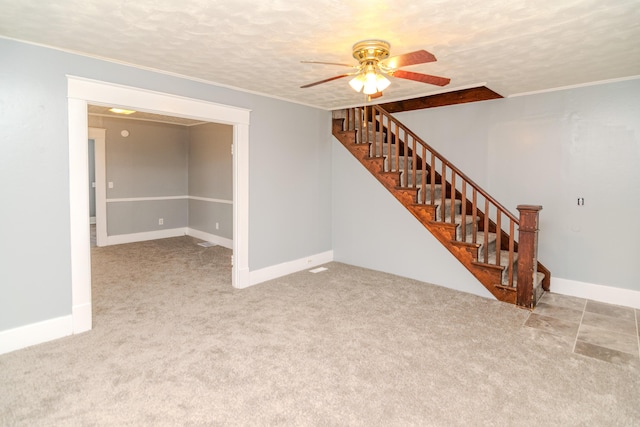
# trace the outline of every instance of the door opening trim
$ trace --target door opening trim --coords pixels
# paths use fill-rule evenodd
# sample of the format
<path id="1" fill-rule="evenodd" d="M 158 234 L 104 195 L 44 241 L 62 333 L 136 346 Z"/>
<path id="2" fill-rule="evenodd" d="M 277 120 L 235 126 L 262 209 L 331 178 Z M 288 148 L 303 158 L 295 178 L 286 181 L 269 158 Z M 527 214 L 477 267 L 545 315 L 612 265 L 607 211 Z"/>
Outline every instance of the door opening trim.
<path id="1" fill-rule="evenodd" d="M 248 232 L 249 208 L 249 134 L 250 110 L 164 93 L 72 76 L 67 76 L 68 85 L 70 214 L 72 302 L 73 334 L 89 330 L 92 326 L 89 226 L 88 165 L 88 129 L 87 104 L 91 104 L 134 109 L 147 112 L 233 125 L 233 252 L 232 285 L 237 288 L 249 287 Z"/>

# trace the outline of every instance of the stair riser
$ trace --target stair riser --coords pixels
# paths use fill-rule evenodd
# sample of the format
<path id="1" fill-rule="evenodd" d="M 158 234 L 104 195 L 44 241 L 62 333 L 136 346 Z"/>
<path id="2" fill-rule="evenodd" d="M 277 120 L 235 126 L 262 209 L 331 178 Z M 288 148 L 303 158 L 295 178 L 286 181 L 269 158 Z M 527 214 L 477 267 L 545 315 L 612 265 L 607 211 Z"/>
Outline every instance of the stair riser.
<path id="1" fill-rule="evenodd" d="M 422 178 L 423 174 L 421 170 L 415 171 L 409 169 L 406 173 L 407 177 L 407 185 L 411 186 L 422 187 Z M 428 173 L 425 177 L 425 184 L 429 184 L 428 180 L 430 179 Z M 405 170 L 399 170 L 403 175 L 404 180 Z M 414 178 L 415 175 L 415 180 Z"/>
<path id="2" fill-rule="evenodd" d="M 463 240 L 462 231 L 462 226 L 460 223 L 456 232 L 456 240 L 464 241 L 470 243 L 472 242 L 473 227 L 473 223 L 470 218 L 471 217 L 467 217 L 465 227 L 465 237 Z M 480 240 L 480 236 L 482 232 L 478 230 L 477 232 L 478 240 Z"/>
<path id="3" fill-rule="evenodd" d="M 482 259 L 484 255 L 485 245 L 478 233 L 478 240 L 476 243 L 480 244 L 479 248 L 478 249 L 478 256 L 481 260 Z M 488 250 L 490 254 L 495 253 L 496 247 L 496 240 L 494 239 L 490 239 L 488 243 Z M 465 241 L 471 243 L 472 241 L 471 237 L 471 233 L 469 233 L 466 240 L 463 241 Z M 463 240 L 460 239 L 458 236 L 458 240 Z M 460 233 L 459 230 L 458 233 Z"/>
<path id="4" fill-rule="evenodd" d="M 517 282 L 517 272 L 518 254 L 514 253 L 511 265 L 509 265 L 509 256 L 508 251 L 502 250 L 500 252 L 500 266 L 504 267 L 501 273 L 501 283 L 506 286 L 509 286 L 508 279 L 509 281 L 509 272 L 512 268 L 514 277 L 513 282 L 514 288 Z M 490 247 L 487 264 L 495 266 L 496 264 L 496 251 L 495 240 L 493 243 L 493 248 Z M 478 255 L 477 262 L 481 263 L 485 263 L 484 254 L 483 250 L 479 250 Z"/>
<path id="5" fill-rule="evenodd" d="M 543 285 L 543 281 L 545 276 L 542 272 L 537 272 L 534 278 L 533 289 L 533 295 L 534 305 L 536 304 L 544 292 Z M 517 286 L 518 275 L 517 274 L 517 266 L 515 266 L 512 287 L 515 289 Z M 508 279 L 508 271 L 506 268 L 507 273 L 502 275 L 502 282 L 504 286 L 509 286 Z"/>
<path id="6" fill-rule="evenodd" d="M 434 204 L 440 204 L 441 202 L 442 194 L 442 190 L 441 186 L 437 185 L 436 184 L 435 188 L 433 200 L 434 200 Z M 427 204 L 430 204 L 431 200 L 431 189 L 429 184 L 427 184 L 425 192 L 425 199 Z M 419 187 L 418 194 L 419 200 L 422 200 L 422 195 L 423 189 Z"/>
<path id="7" fill-rule="evenodd" d="M 444 208 L 444 217 L 442 214 L 442 206 L 439 204 L 436 210 L 437 220 L 449 222 L 451 219 L 451 200 L 446 198 Z M 460 213 L 461 200 L 455 200 L 453 209 L 454 215 Z"/>
<path id="8" fill-rule="evenodd" d="M 389 156 L 385 154 L 385 169 L 390 171 L 393 166 L 393 170 L 404 171 L 406 163 L 406 169 L 412 170 L 413 164 L 413 158 L 408 158 L 406 159 L 402 156 L 396 159 L 395 155 Z M 422 172 L 421 170 L 416 172 Z"/>
<path id="9" fill-rule="evenodd" d="M 370 125 L 369 125 L 364 129 L 362 130 L 361 135 L 364 139 L 368 137 L 368 142 L 373 142 L 375 137 L 375 141 L 379 142 L 380 136 L 379 130 L 374 132 L 374 127 Z M 382 135 L 386 136 L 386 133 Z M 362 140 L 365 141 L 365 139 Z"/>
<path id="10" fill-rule="evenodd" d="M 412 170 L 414 162 L 413 155 L 409 154 L 405 157 L 402 151 L 398 154 L 396 154 L 396 145 L 391 145 L 391 153 L 389 153 L 389 146 L 385 144 L 381 149 L 379 145 L 377 145 L 374 150 L 374 145 L 370 146 L 370 152 L 371 156 L 380 157 L 385 157 L 385 167 L 391 168 L 392 166 L 396 170 L 404 170 L 406 164 L 406 169 Z M 421 173 L 421 160 L 418 156 L 417 161 L 418 167 L 416 173 Z"/>
<path id="11" fill-rule="evenodd" d="M 375 145 L 376 152 L 380 155 L 389 156 L 389 155 L 395 158 L 398 146 L 395 144 L 391 144 L 383 143 L 382 149 L 381 151 L 380 145 L 380 141 L 376 141 L 376 147 Z M 404 158 L 404 155 L 401 150 L 397 157 Z M 372 142 L 372 152 L 374 147 Z"/>

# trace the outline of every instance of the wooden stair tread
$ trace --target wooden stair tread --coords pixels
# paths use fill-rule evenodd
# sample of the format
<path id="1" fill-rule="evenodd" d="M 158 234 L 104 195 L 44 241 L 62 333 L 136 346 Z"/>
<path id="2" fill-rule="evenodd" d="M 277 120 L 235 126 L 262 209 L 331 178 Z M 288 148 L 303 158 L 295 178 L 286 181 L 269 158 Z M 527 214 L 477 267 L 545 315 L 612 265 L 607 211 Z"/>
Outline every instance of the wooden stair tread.
<path id="1" fill-rule="evenodd" d="M 485 244 L 485 233 L 482 231 L 478 231 L 476 237 L 476 242 L 473 242 L 473 234 L 468 232 L 461 241 L 467 243 L 476 243 L 481 246 Z M 487 232 L 487 239 L 488 243 L 494 243 L 497 239 L 497 234 L 493 232 Z M 495 254 L 494 257 L 495 259 Z"/>
<path id="2" fill-rule="evenodd" d="M 485 264 L 488 264 L 496 266 L 496 251 L 489 251 L 488 258 L 486 263 L 484 261 L 484 254 L 479 254 L 478 263 Z M 500 267 L 504 267 L 508 266 L 509 260 L 509 251 L 501 250 L 500 253 Z M 512 263 L 517 263 L 518 253 L 514 251 Z"/>

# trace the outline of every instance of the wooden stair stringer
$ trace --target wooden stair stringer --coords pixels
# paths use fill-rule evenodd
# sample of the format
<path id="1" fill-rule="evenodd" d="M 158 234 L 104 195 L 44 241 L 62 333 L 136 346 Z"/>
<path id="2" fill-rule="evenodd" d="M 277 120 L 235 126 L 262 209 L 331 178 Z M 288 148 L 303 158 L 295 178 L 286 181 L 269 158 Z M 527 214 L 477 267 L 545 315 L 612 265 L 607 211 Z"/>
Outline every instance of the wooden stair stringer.
<path id="1" fill-rule="evenodd" d="M 423 224 L 449 251 L 457 260 L 463 264 L 472 275 L 497 299 L 504 302 L 515 304 L 516 300 L 516 295 L 515 288 L 506 287 L 501 284 L 503 267 L 477 262 L 477 252 L 480 245 L 456 241 L 451 237 L 455 235 L 457 225 L 454 224 L 432 221 L 428 224 Z"/>
<path id="2" fill-rule="evenodd" d="M 474 248 L 469 246 L 478 246 L 454 241 L 457 225 L 432 220 L 435 216 L 437 207 L 433 205 L 416 205 L 416 197 L 417 189 L 399 188 L 400 172 L 383 172 L 383 166 L 384 158 L 380 157 L 376 158 L 369 155 L 369 144 L 356 144 L 355 131 L 341 131 L 341 126 L 336 127 L 335 122 L 341 119 L 334 119 L 334 135 L 387 190 L 463 265 L 496 299 L 507 303 L 516 304 L 516 293 L 514 289 L 501 285 L 502 267 L 478 263 L 474 257 Z M 475 249 L 477 256 L 477 247 Z"/>

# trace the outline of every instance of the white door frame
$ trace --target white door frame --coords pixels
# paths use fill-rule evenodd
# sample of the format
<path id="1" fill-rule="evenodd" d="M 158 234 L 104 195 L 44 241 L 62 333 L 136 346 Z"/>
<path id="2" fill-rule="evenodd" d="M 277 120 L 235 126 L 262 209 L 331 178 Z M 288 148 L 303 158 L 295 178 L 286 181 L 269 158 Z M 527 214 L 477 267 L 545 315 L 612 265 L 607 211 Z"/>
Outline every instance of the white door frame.
<path id="1" fill-rule="evenodd" d="M 106 246 L 107 238 L 106 203 L 106 175 L 105 164 L 106 142 L 106 129 L 102 128 L 88 127 L 88 138 L 94 140 L 95 180 L 95 198 L 96 210 L 95 214 L 96 230 L 96 246 Z"/>
<path id="2" fill-rule="evenodd" d="M 249 198 L 249 132 L 250 110 L 164 93 L 71 76 L 67 76 L 68 84 L 70 219 L 72 302 L 73 333 L 79 333 L 92 329 L 89 217 L 87 213 L 89 208 L 88 181 L 88 122 L 87 103 L 92 104 L 135 109 L 141 111 L 233 125 L 233 250 L 232 285 L 237 288 L 249 287 L 248 238 Z"/>

